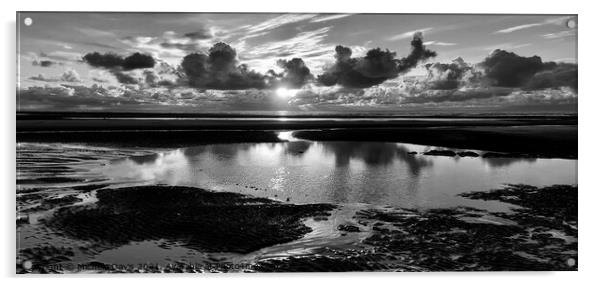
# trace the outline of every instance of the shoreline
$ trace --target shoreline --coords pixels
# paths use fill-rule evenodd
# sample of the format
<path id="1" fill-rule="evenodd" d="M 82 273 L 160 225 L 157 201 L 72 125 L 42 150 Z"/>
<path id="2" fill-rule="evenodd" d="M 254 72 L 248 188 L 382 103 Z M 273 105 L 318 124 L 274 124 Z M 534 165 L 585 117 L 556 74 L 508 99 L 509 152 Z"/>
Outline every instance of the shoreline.
<path id="1" fill-rule="evenodd" d="M 229 125 L 224 130 L 217 126 L 201 130 L 190 129 L 195 126 L 174 126 L 163 130 L 166 126 L 145 124 L 134 130 L 122 129 L 111 129 L 109 125 L 100 127 L 93 124 L 70 128 L 63 126 L 46 126 L 33 124 L 26 128 L 17 121 L 16 142 L 61 143 L 84 143 L 115 146 L 157 147 L 174 148 L 212 144 L 231 143 L 270 143 L 287 142 L 277 136 L 280 131 L 292 131 L 296 139 L 316 141 L 387 142 L 406 143 L 435 146 L 445 148 L 467 149 L 506 153 L 507 157 L 578 159 L 578 128 L 577 124 L 547 125 L 532 124 L 537 122 L 528 122 L 517 125 L 496 121 L 488 125 L 478 125 L 432 122 L 422 123 L 426 126 L 386 127 L 370 122 L 369 126 L 359 126 L 348 123 L 343 123 L 354 127 L 341 127 L 335 124 L 326 124 L 324 128 L 317 125 L 280 123 L 280 126 L 255 124 L 248 128 L 243 126 Z"/>

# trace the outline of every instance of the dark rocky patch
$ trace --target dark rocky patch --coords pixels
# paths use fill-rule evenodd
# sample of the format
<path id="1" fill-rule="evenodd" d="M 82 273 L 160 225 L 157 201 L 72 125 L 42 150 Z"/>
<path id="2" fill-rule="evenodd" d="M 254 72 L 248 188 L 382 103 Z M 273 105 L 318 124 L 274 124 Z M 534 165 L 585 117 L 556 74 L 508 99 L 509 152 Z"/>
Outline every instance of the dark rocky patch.
<path id="1" fill-rule="evenodd" d="M 247 253 L 268 246 L 291 241 L 299 238 L 312 230 L 302 223 L 302 218 L 327 214 L 334 206 L 324 204 L 300 205 L 285 204 L 262 198 L 256 198 L 233 193 L 213 192 L 197 188 L 161 186 L 141 186 L 116 189 L 102 189 L 97 192 L 98 202 L 93 206 L 73 206 L 60 209 L 45 223 L 51 228 L 67 236 L 90 241 L 95 241 L 114 247 L 126 244 L 130 242 L 154 239 L 165 239 L 178 241 L 191 248 L 209 252 L 226 252 Z"/>
<path id="2" fill-rule="evenodd" d="M 491 152 L 487 152 L 482 155 L 483 158 L 531 158 L 536 157 L 528 154 L 516 153 L 501 153 Z"/>
<path id="3" fill-rule="evenodd" d="M 475 152 L 469 151 L 465 151 L 461 152 L 458 152 L 457 155 L 461 157 L 479 157 L 479 154 Z"/>
<path id="4" fill-rule="evenodd" d="M 551 240 L 549 236 L 532 236 L 529 226 L 522 225 L 507 225 L 467 221 L 466 219 L 474 216 L 463 211 L 432 210 L 424 212 L 393 211 L 388 213 L 378 210 L 374 210 L 357 214 L 362 219 L 383 219 L 389 224 L 389 228 L 375 228 L 375 234 L 363 242 L 374 247 L 377 253 L 390 253 L 400 258 L 391 262 L 391 266 L 401 263 L 409 263 L 423 271 L 496 271 L 577 270 L 567 264 L 567 260 L 576 258 L 576 244 L 566 243 L 563 239 Z"/>
<path id="5" fill-rule="evenodd" d="M 431 150 L 423 153 L 424 155 L 437 156 L 447 156 L 452 157 L 456 156 L 456 153 L 454 151 L 448 150 Z"/>
<path id="6" fill-rule="evenodd" d="M 360 232 L 360 231 L 359 227 L 352 225 L 346 224 L 342 224 L 337 227 L 337 230 L 347 232 Z"/>

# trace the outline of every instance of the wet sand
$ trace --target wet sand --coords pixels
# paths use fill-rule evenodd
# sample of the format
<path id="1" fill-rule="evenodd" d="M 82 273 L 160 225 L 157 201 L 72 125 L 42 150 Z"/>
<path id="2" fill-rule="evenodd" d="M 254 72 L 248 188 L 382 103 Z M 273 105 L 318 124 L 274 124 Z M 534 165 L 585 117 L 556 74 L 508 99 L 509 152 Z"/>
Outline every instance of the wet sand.
<path id="1" fill-rule="evenodd" d="M 523 185 L 511 185 L 503 189 L 462 194 L 471 199 L 510 201 L 518 206 L 511 213 L 495 213 L 467 207 L 421 210 L 390 208 L 359 208 L 348 222 L 336 226 L 335 235 L 325 239 L 334 240 L 365 232 L 365 238 L 356 240 L 354 247 L 318 247 L 305 254 L 272 258 L 260 256 L 250 262 L 245 271 L 272 272 L 354 271 L 466 271 L 577 270 L 577 188 L 573 186 L 554 186 L 539 188 Z M 225 252 L 245 254 L 267 247 L 297 240 L 312 231 L 303 219 L 334 221 L 333 210 L 346 207 L 323 204 L 297 205 L 223 192 L 213 192 L 197 188 L 166 186 L 141 186 L 132 188 L 100 189 L 94 193 L 98 200 L 92 204 L 62 206 L 41 223 L 57 234 L 89 243 L 79 248 L 49 245 L 20 249 L 16 269 L 21 273 L 60 273 L 74 271 L 53 268 L 53 265 L 70 262 L 80 252 L 90 253 L 116 248 L 136 241 L 163 240 L 166 249 L 180 245 L 203 252 Z M 131 268 L 125 272 L 200 272 L 211 271 L 226 272 L 239 270 L 227 268 L 230 262 L 209 264 L 200 268 L 181 262 L 155 268 Z M 92 261 L 84 262 L 98 272 L 124 272 L 110 261 Z M 34 268 L 24 268 L 23 261 L 33 262 Z"/>

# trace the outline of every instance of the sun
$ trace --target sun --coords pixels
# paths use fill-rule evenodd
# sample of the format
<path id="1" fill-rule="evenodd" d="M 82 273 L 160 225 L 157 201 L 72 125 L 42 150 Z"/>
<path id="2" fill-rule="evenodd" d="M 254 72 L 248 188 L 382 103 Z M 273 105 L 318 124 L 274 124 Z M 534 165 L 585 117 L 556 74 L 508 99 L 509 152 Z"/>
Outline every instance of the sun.
<path id="1" fill-rule="evenodd" d="M 278 88 L 276 91 L 276 95 L 281 98 L 286 99 L 291 98 L 295 96 L 298 90 L 294 89 L 289 89 L 282 87 L 283 88 Z"/>

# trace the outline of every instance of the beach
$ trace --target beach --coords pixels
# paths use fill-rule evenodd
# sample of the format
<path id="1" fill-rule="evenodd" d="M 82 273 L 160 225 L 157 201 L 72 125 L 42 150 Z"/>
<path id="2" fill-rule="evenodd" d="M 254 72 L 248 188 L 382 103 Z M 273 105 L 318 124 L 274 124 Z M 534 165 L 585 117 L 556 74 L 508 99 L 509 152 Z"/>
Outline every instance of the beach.
<path id="1" fill-rule="evenodd" d="M 58 118 L 52 114 L 23 114 L 17 121 L 17 271 L 22 273 L 171 272 L 445 271 L 540 270 L 577 270 L 577 116 L 550 116 L 354 118 L 251 117 L 231 118 L 182 117 L 176 120 L 159 115 L 122 115 L 108 119 L 106 114 L 80 118 L 74 114 Z"/>

